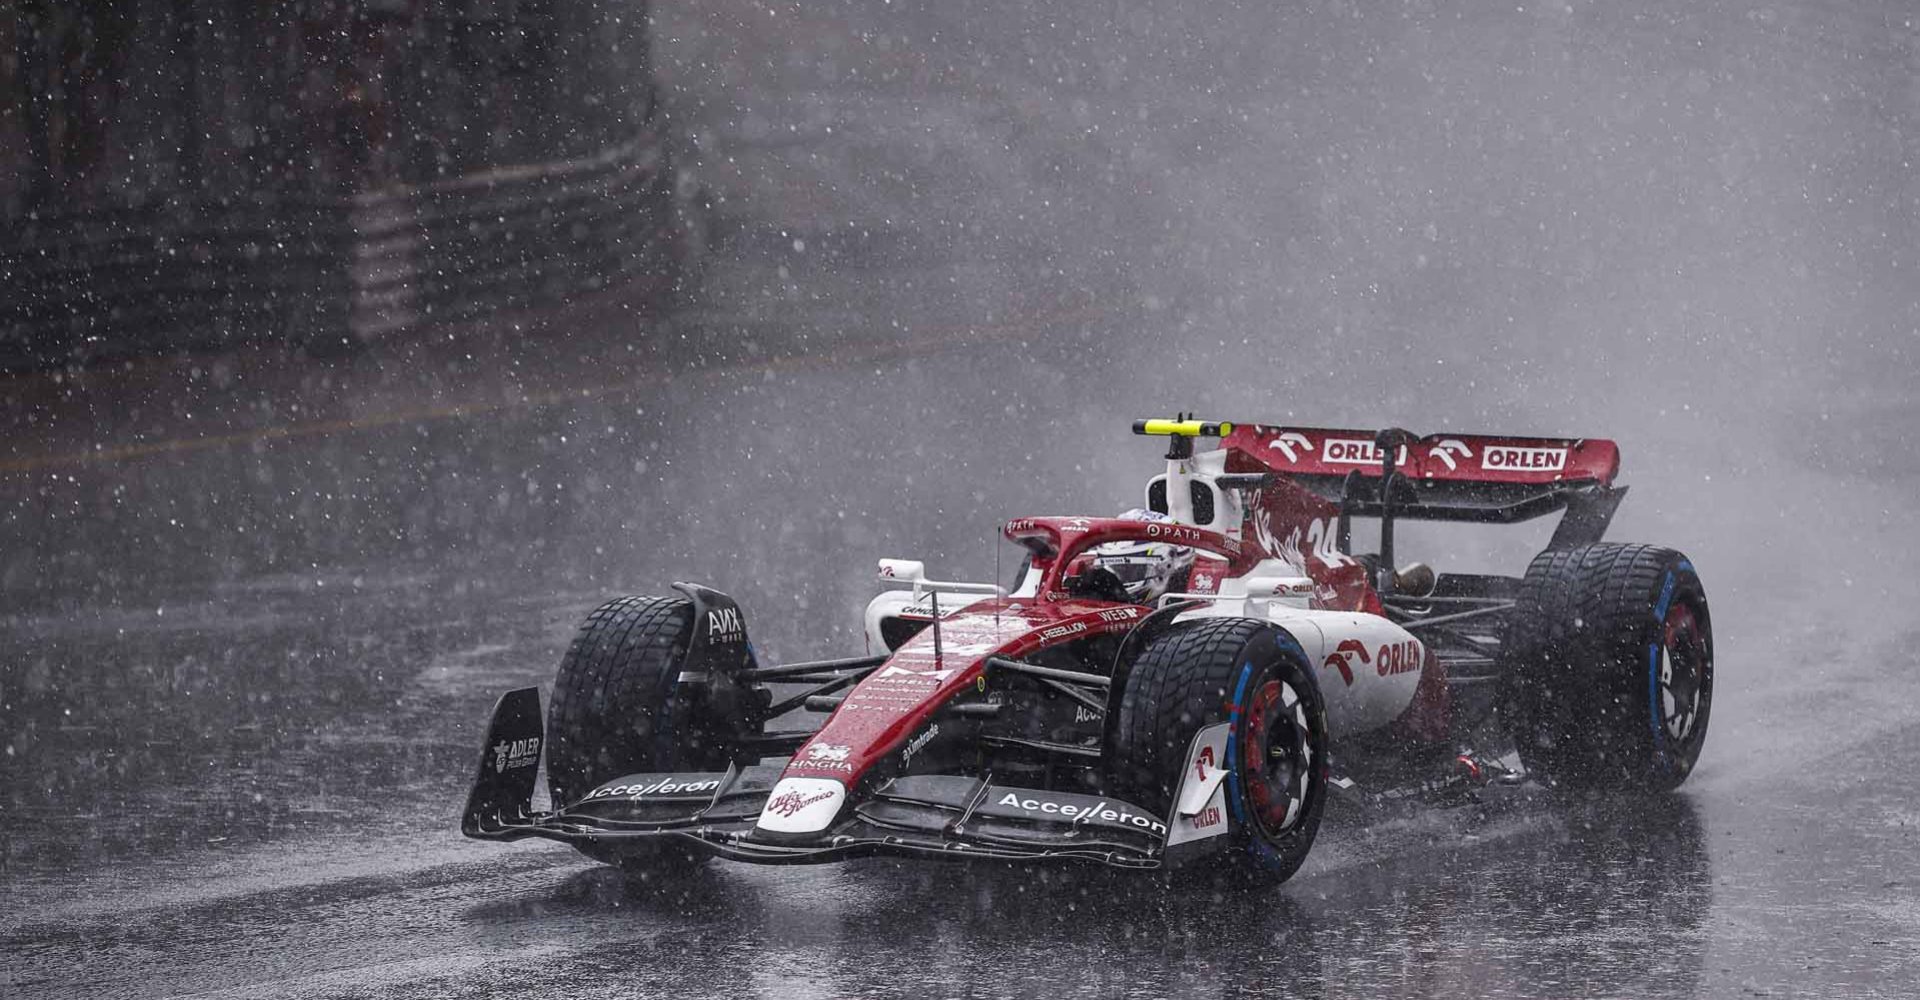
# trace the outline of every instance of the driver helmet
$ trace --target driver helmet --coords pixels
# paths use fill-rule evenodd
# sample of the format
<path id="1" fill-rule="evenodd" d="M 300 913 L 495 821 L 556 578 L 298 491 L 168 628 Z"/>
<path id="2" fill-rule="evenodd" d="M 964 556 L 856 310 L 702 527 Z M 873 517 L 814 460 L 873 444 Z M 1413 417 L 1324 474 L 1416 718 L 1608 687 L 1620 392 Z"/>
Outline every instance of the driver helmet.
<path id="1" fill-rule="evenodd" d="M 1171 590 L 1176 582 L 1183 581 L 1194 560 L 1194 550 L 1188 547 L 1169 545 L 1163 542 L 1146 540 L 1130 540 L 1103 544 L 1091 548 L 1092 568 L 1108 570 L 1119 580 L 1132 602 L 1150 604 Z M 1117 516 L 1123 519 L 1171 523 L 1169 515 L 1134 507 Z"/>

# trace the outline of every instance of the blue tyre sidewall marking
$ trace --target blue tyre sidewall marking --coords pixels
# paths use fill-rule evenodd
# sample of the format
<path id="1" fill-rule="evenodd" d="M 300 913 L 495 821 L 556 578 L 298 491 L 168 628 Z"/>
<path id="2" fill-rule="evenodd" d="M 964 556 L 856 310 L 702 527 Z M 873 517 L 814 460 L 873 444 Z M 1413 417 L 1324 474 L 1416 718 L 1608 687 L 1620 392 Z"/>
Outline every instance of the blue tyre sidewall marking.
<path id="1" fill-rule="evenodd" d="M 1242 664 L 1234 686 L 1234 694 L 1229 707 L 1229 733 L 1226 745 L 1226 755 L 1228 763 L 1229 803 L 1232 817 L 1248 834 L 1247 851 L 1262 864 L 1273 867 L 1283 863 L 1278 851 L 1253 829 L 1243 809 L 1240 776 L 1242 760 L 1238 750 L 1240 724 L 1245 707 L 1246 694 L 1257 666 L 1250 658 Z M 1283 630 L 1273 632 L 1276 646 L 1282 655 L 1295 655 L 1300 663 L 1308 660 L 1297 640 Z"/>
<path id="2" fill-rule="evenodd" d="M 1225 752 L 1230 790 L 1229 803 L 1234 821 L 1245 827 L 1247 823 L 1241 800 L 1240 758 L 1238 752 L 1240 721 L 1243 710 L 1246 691 L 1254 670 L 1254 664 L 1249 660 L 1242 665 L 1230 706 L 1228 735 Z"/>
<path id="3" fill-rule="evenodd" d="M 1672 762 L 1667 749 L 1661 710 L 1662 704 L 1659 690 L 1661 651 L 1664 641 L 1664 622 L 1671 605 L 1677 582 L 1677 573 L 1669 569 L 1654 609 L 1656 632 L 1654 639 L 1648 645 L 1649 712 L 1658 765 L 1664 770 L 1671 770 Z M 1682 561 L 1680 569 L 1691 569 L 1690 564 Z"/>

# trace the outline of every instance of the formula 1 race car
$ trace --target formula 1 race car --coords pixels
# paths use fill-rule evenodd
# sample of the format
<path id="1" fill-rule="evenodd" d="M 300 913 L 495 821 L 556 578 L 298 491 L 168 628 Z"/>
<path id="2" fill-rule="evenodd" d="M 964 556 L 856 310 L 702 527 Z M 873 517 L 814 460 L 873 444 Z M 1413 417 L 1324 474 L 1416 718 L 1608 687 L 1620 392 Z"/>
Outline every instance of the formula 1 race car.
<path id="1" fill-rule="evenodd" d="M 1680 785 L 1701 753 L 1711 702 L 1714 663 L 1708 605 L 1693 565 L 1673 549 L 1599 541 L 1623 495 L 1613 441 L 1310 429 L 1175 419 L 1137 421 L 1134 432 L 1169 438 L 1165 472 L 1147 482 L 1145 509 L 1129 517 L 1022 517 L 1003 526 L 1026 559 L 1011 587 L 929 580 L 921 562 L 886 559 L 865 620 L 870 656 L 780 665 L 759 662 L 737 603 L 708 587 L 675 583 L 679 597 L 621 597 L 590 613 L 563 659 L 544 726 L 537 688 L 509 692 L 496 706 L 461 829 L 480 839 L 551 838 L 632 870 L 664 872 L 711 855 L 762 863 L 820 862 L 867 854 L 1030 861 L 1083 859 L 1126 868 L 1234 871 L 1274 882 L 1292 875 L 1312 845 L 1329 795 L 1370 773 L 1409 789 L 1529 779 L 1554 787 L 1650 794 Z M 1405 519 L 1506 524 L 1564 511 L 1550 542 L 1520 577 L 1446 573 L 1394 563 L 1394 525 Z M 1378 551 L 1353 552 L 1354 519 L 1378 520 Z M 536 811 L 533 795 L 543 753 L 550 810 Z M 1196 438 L 1219 438 L 1221 447 L 1196 453 Z"/>

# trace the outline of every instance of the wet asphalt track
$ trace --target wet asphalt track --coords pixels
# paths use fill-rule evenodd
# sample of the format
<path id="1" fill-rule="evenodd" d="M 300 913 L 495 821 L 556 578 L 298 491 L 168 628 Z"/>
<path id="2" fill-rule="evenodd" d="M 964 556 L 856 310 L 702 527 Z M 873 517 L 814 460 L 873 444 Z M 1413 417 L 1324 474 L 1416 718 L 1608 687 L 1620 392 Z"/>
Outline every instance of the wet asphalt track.
<path id="1" fill-rule="evenodd" d="M 1370 14 L 1362 4 L 1253 9 L 1101 4 L 905 13 L 886 3 L 767 8 L 732 2 L 660 13 L 658 46 L 717 203 L 704 288 L 664 311 L 590 302 L 525 338 L 498 329 L 321 366 L 257 356 L 0 385 L 8 433 L 0 464 L 1 996 L 1905 996 L 1920 977 L 1920 635 L 1908 549 L 1920 533 L 1913 445 L 1916 31 L 1899 5 L 1697 5 L 1680 17 L 1625 5 Z M 682 883 L 635 886 L 557 846 L 471 844 L 453 830 L 488 705 L 499 690 L 548 680 L 575 621 L 605 596 L 699 579 L 738 595 L 760 646 L 787 660 L 850 650 L 875 557 L 920 556 L 963 577 L 993 573 L 992 526 L 1019 513 L 1125 507 L 1155 459 L 1124 420 L 1177 408 L 1278 420 L 1606 434 L 1621 440 L 1630 495 L 1613 536 L 1681 546 L 1700 564 L 1714 606 L 1721 678 L 1706 756 L 1684 793 L 1666 801 L 1372 815 L 1337 807 L 1302 875 L 1272 894 L 1174 898 L 1126 877 L 868 862 L 788 870 L 719 865 Z M 1441 566 L 1520 566 L 1539 538 L 1520 530 L 1418 538 L 1402 547 Z"/>

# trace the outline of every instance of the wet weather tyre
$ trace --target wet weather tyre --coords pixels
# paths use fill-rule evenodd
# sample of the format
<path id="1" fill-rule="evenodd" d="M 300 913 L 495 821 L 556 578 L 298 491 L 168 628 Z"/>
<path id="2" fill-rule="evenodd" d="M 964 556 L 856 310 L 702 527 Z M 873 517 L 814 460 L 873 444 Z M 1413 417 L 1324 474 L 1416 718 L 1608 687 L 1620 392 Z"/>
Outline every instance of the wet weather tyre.
<path id="1" fill-rule="evenodd" d="M 1170 813 L 1194 735 L 1207 726 L 1229 722 L 1227 800 L 1232 823 L 1211 863 L 1194 862 L 1183 873 L 1241 875 L 1255 882 L 1276 883 L 1291 876 L 1308 854 L 1320 824 L 1326 797 L 1328 733 L 1324 700 L 1304 652 L 1286 631 L 1250 619 L 1214 618 L 1180 624 L 1149 640 L 1127 670 L 1109 734 L 1109 785 L 1114 795 L 1164 816 Z"/>
<path id="2" fill-rule="evenodd" d="M 688 649 L 693 609 L 685 598 L 622 597 L 591 611 L 571 642 L 556 676 L 548 717 L 547 765 L 549 789 L 555 808 L 571 804 L 601 783 L 632 773 L 706 770 L 726 767 L 726 754 L 700 740 L 692 700 L 677 682 Z M 626 841 L 617 854 L 583 845 L 582 851 L 597 860 L 618 863 L 672 858 L 690 860 L 700 856 L 676 845 L 647 841 Z"/>
<path id="3" fill-rule="evenodd" d="M 1690 561 L 1678 551 L 1647 545 L 1604 543 L 1540 553 L 1528 569 L 1503 642 L 1501 715 L 1529 772 L 1560 787 L 1611 792 L 1663 792 L 1679 786 L 1690 775 L 1703 746 L 1711 705 L 1713 682 L 1712 632 L 1704 588 Z"/>

